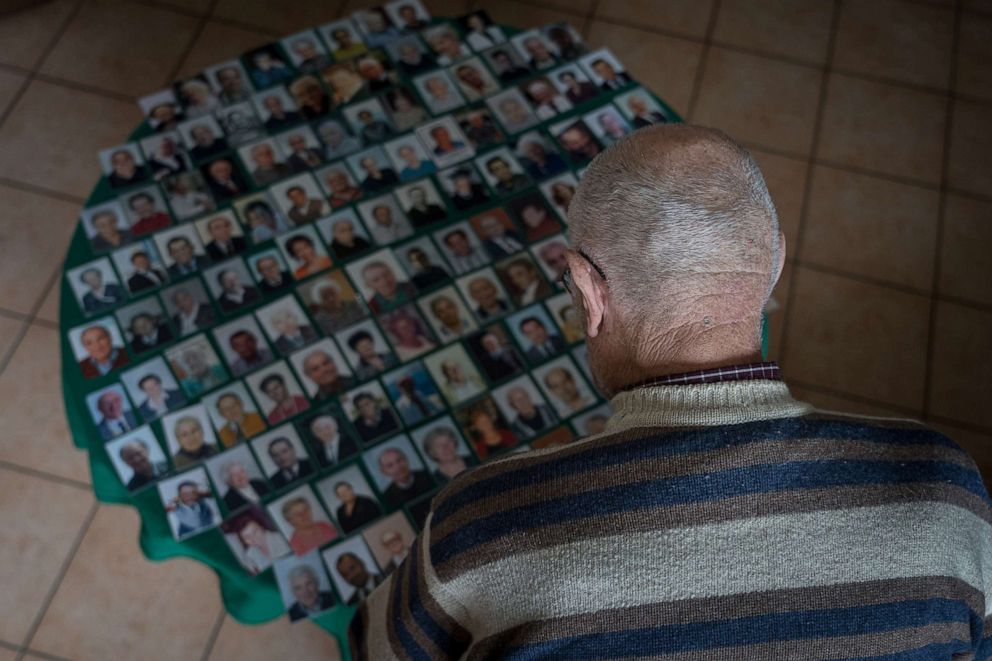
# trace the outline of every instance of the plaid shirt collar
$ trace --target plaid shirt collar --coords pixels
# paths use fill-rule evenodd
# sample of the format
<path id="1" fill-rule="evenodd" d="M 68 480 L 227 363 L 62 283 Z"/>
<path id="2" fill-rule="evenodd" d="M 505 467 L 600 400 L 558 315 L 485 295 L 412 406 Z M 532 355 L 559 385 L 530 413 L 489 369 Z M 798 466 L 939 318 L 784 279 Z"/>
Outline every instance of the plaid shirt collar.
<path id="1" fill-rule="evenodd" d="M 661 376 L 636 383 L 624 388 L 625 391 L 645 387 L 667 385 L 677 385 L 700 384 L 750 380 L 780 380 L 780 371 L 776 362 L 757 362 L 748 364 L 736 365 Z"/>

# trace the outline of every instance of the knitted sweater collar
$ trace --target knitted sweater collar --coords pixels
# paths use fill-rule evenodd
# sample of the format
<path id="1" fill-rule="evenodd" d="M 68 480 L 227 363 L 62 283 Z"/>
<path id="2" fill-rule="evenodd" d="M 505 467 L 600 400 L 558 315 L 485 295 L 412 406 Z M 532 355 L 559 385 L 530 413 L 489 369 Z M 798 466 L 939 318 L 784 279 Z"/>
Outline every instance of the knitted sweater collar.
<path id="1" fill-rule="evenodd" d="M 771 419 L 801 416 L 814 410 L 811 405 L 793 399 L 784 381 L 768 380 L 744 380 L 706 384 L 646 386 L 619 393 L 610 402 L 614 412 L 607 425 L 607 433 L 642 427 L 689 427 L 730 425 Z"/>

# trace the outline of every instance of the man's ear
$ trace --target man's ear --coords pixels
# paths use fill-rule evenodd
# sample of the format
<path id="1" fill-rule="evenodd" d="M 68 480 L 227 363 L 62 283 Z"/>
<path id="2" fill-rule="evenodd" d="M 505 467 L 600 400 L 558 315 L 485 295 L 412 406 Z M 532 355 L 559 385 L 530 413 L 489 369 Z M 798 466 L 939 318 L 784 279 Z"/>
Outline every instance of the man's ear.
<path id="1" fill-rule="evenodd" d="M 566 255 L 572 275 L 574 297 L 578 298 L 585 315 L 586 336 L 590 338 L 597 336 L 604 320 L 606 301 L 605 283 L 593 270 L 588 261 L 573 251 L 569 251 Z"/>
<path id="2" fill-rule="evenodd" d="M 777 284 L 783 270 L 786 256 L 786 240 L 783 232 L 780 231 L 777 238 L 779 247 L 777 252 L 778 258 L 778 263 L 774 266 L 776 270 L 773 283 L 772 288 Z"/>

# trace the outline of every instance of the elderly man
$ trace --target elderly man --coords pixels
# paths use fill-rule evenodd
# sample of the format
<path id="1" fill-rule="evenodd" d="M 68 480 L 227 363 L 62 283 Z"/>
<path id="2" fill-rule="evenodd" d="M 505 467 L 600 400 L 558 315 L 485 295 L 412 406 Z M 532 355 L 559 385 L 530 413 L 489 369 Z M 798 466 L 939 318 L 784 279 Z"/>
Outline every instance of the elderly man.
<path id="1" fill-rule="evenodd" d="M 280 489 L 300 479 L 308 476 L 314 472 L 314 468 L 308 458 L 300 459 L 294 446 L 288 438 L 280 436 L 270 441 L 267 447 L 267 452 L 277 469 L 269 478 L 275 488 Z"/>
<path id="2" fill-rule="evenodd" d="M 79 342 L 87 356 L 78 362 L 84 378 L 93 378 L 104 375 L 115 369 L 128 365 L 128 357 L 122 347 L 114 346 L 110 331 L 104 326 L 97 324 L 84 329 L 79 337 Z"/>
<path id="3" fill-rule="evenodd" d="M 543 403 L 535 403 L 527 389 L 521 386 L 515 386 L 506 393 L 506 400 L 508 405 L 516 414 L 511 423 L 511 429 L 516 436 L 524 441 L 532 438 L 552 425 L 557 419 L 549 407 Z"/>
<path id="4" fill-rule="evenodd" d="M 125 443 L 119 448 L 119 457 L 132 471 L 132 475 L 125 486 L 129 491 L 133 491 L 145 485 L 166 474 L 169 469 L 166 461 L 152 461 L 148 445 L 150 441 L 136 439 Z"/>
<path id="5" fill-rule="evenodd" d="M 89 289 L 82 295 L 82 302 L 84 310 L 87 314 L 92 314 L 112 308 L 124 300 L 125 296 L 123 288 L 118 284 L 110 282 L 105 282 L 103 274 L 98 268 L 87 268 L 79 276 L 79 281 Z"/>
<path id="6" fill-rule="evenodd" d="M 97 410 L 100 414 L 100 419 L 97 426 L 103 439 L 108 440 L 133 429 L 137 426 L 137 421 L 132 411 L 126 408 L 123 394 L 115 390 L 108 390 L 97 399 L 96 406 Z"/>
<path id="7" fill-rule="evenodd" d="M 380 537 L 380 542 L 382 546 L 389 554 L 389 561 L 384 566 L 383 570 L 386 575 L 398 569 L 407 554 L 407 548 L 404 544 L 402 536 L 400 532 L 393 528 L 388 528 Z"/>
<path id="8" fill-rule="evenodd" d="M 369 599 L 355 620 L 356 658 L 585 657 L 604 652 L 620 658 L 690 654 L 695 658 L 914 658 L 987 657 L 991 648 L 992 507 L 972 460 L 953 442 L 917 423 L 822 413 L 791 397 L 774 364 L 759 362 L 762 309 L 783 265 L 784 247 L 772 202 L 757 165 L 745 150 L 718 131 L 681 125 L 660 125 L 640 130 L 610 148 L 586 170 L 569 214 L 569 271 L 563 278 L 584 317 L 592 376 L 615 410 L 604 434 L 558 449 L 507 457 L 473 470 L 436 495 L 423 532 L 408 560 Z M 517 488 L 526 482 L 526 506 Z"/>
<path id="9" fill-rule="evenodd" d="M 347 583 L 353 587 L 354 591 L 346 604 L 351 605 L 356 605 L 360 603 L 370 595 L 376 587 L 382 583 L 382 575 L 370 570 L 358 556 L 351 552 L 345 552 L 338 559 L 335 566 L 339 574 Z"/>
<path id="10" fill-rule="evenodd" d="M 335 466 L 341 461 L 350 457 L 358 451 L 357 443 L 348 435 L 342 433 L 337 420 L 331 415 L 326 413 L 317 416 L 309 422 L 308 427 L 314 443 L 315 455 L 322 467 Z"/>
<path id="11" fill-rule="evenodd" d="M 326 351 L 322 349 L 315 349 L 306 353 L 301 363 L 304 376 L 317 388 L 312 394 L 313 399 L 322 400 L 331 399 L 354 385 L 355 380 L 351 375 L 343 374 L 332 356 Z"/>
<path id="12" fill-rule="evenodd" d="M 388 477 L 390 481 L 383 491 L 383 501 L 389 508 L 397 508 L 412 499 L 429 491 L 434 485 L 427 471 L 422 469 L 412 469 L 406 453 L 400 449 L 391 447 L 381 452 L 378 458 L 378 467 L 383 476 Z"/>

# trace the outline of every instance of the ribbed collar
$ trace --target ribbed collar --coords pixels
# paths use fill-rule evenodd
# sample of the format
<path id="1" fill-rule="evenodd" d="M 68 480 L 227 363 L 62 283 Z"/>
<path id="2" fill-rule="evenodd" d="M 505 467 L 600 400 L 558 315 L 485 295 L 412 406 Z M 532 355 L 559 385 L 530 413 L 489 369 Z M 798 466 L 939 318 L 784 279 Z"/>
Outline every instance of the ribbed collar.
<path id="1" fill-rule="evenodd" d="M 745 380 L 704 384 L 647 386 L 619 393 L 610 402 L 614 412 L 607 425 L 606 432 L 613 432 L 640 427 L 683 427 L 729 425 L 777 418 L 794 417 L 806 414 L 814 410 L 811 405 L 794 400 L 784 382 L 775 380 Z"/>

